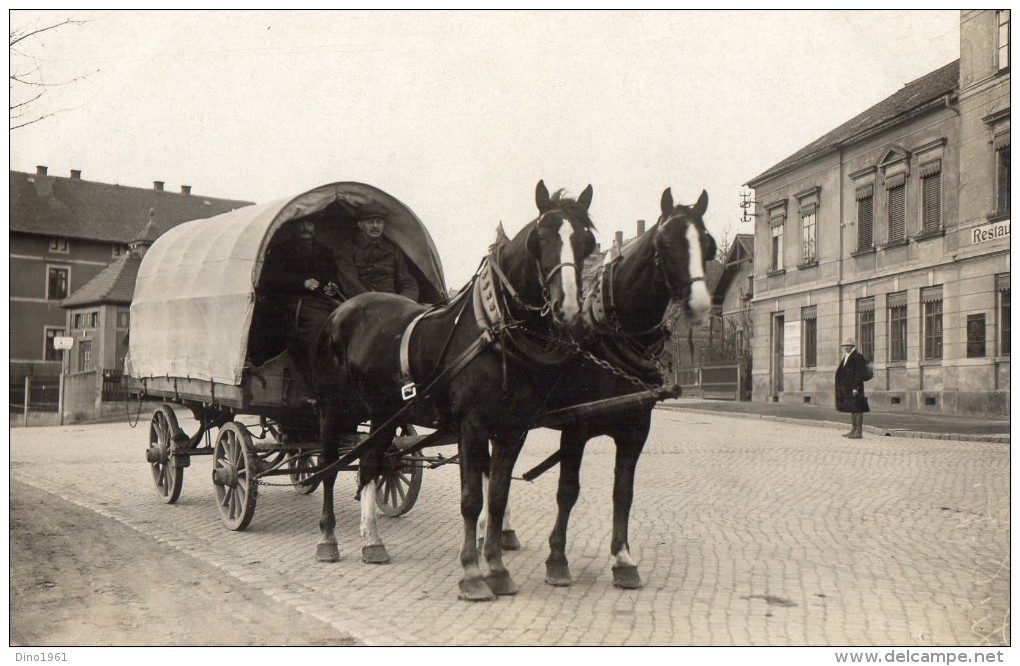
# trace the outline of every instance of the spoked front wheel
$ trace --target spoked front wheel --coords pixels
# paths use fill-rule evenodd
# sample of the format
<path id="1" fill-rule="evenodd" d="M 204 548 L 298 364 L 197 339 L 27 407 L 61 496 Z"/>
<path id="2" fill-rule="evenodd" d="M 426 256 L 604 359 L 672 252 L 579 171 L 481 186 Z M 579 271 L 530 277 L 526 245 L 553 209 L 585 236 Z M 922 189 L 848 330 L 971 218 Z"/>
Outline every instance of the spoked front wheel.
<path id="1" fill-rule="evenodd" d="M 214 449 L 214 467 L 212 473 L 218 508 L 222 520 L 229 529 L 236 531 L 244 530 L 250 523 L 254 515 L 258 491 L 258 458 L 252 444 L 251 436 L 245 426 L 235 421 L 224 425 L 217 438 Z"/>
<path id="2" fill-rule="evenodd" d="M 181 432 L 175 413 L 169 405 L 163 403 L 154 411 L 150 421 L 149 436 L 149 443 L 146 456 L 157 493 L 165 503 L 172 504 L 178 500 L 182 489 L 184 468 L 173 465 L 172 453 L 174 438 Z"/>

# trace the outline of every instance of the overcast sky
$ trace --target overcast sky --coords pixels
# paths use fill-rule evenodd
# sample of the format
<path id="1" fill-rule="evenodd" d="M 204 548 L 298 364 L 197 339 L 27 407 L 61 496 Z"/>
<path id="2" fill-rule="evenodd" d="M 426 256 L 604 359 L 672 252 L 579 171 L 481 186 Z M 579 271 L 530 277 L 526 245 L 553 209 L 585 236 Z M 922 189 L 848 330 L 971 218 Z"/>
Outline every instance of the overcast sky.
<path id="1" fill-rule="evenodd" d="M 46 82 L 78 81 L 46 89 L 40 110 L 68 110 L 10 134 L 11 169 L 32 172 L 38 164 L 63 177 L 80 168 L 84 179 L 146 188 L 161 179 L 171 191 L 190 184 L 194 194 L 268 202 L 335 181 L 352 180 L 373 184 L 401 200 L 417 213 L 434 237 L 451 287 L 467 281 L 502 220 L 511 236 L 535 215 L 535 182 L 577 193 L 590 183 L 595 187 L 592 214 L 605 246 L 617 229 L 632 236 L 636 219 L 656 220 L 661 190 L 670 185 L 678 202 L 694 203 L 703 188 L 709 192 L 708 225 L 716 238 L 754 231 L 739 221 L 741 184 L 913 80 L 959 57 L 959 11 L 839 11 L 398 13 L 238 12 L 10 12 L 11 30 L 48 25 L 67 18 L 88 19 L 87 24 L 65 26 L 22 42 L 21 51 Z M 25 59 L 14 57 L 11 67 L 26 67 Z"/>

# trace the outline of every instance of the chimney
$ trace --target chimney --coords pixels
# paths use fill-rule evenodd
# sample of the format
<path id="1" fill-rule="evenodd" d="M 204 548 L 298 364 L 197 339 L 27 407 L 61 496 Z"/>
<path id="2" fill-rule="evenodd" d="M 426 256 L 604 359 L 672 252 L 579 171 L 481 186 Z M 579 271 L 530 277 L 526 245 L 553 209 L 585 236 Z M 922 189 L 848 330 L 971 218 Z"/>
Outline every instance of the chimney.
<path id="1" fill-rule="evenodd" d="M 47 174 L 47 170 L 48 170 L 47 166 L 37 166 L 36 176 L 46 176 Z"/>
<path id="2" fill-rule="evenodd" d="M 184 195 L 190 195 L 191 193 L 191 186 L 189 185 L 182 185 L 181 188 L 181 193 Z"/>
<path id="3" fill-rule="evenodd" d="M 642 219 L 637 221 L 637 230 L 636 235 L 641 236 L 645 232 L 645 228 L 646 222 Z"/>
<path id="4" fill-rule="evenodd" d="M 71 178 L 76 180 L 80 180 L 81 178 L 81 170 L 72 169 L 70 172 Z"/>
<path id="5" fill-rule="evenodd" d="M 159 191 L 163 191 L 164 187 L 164 181 L 154 181 L 153 184 L 154 186 L 154 190 Z"/>
<path id="6" fill-rule="evenodd" d="M 623 231 L 616 231 L 615 234 L 614 242 L 617 247 L 621 247 L 623 243 Z"/>

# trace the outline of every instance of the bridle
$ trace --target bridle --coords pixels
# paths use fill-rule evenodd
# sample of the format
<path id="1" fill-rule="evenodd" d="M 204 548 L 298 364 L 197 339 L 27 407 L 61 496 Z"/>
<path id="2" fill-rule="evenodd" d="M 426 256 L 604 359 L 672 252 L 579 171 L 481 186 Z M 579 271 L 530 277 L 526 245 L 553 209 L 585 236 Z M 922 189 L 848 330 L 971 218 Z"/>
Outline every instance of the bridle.
<path id="1" fill-rule="evenodd" d="M 681 218 L 683 214 L 678 215 L 671 215 L 663 221 L 661 217 L 656 229 L 653 244 L 654 251 L 653 259 L 657 276 L 665 286 L 671 298 L 686 303 L 694 283 L 705 280 L 705 276 L 692 276 L 685 286 L 678 287 L 674 284 L 669 271 L 665 269 L 660 250 L 661 242 L 658 236 L 670 222 Z M 689 220 L 687 224 L 694 224 Z M 699 243 L 700 241 L 700 230 L 699 232 Z"/>
<path id="2" fill-rule="evenodd" d="M 551 307 L 551 300 L 549 294 L 549 285 L 554 278 L 566 267 L 574 267 L 575 275 L 580 275 L 577 264 L 572 261 L 566 261 L 558 263 L 554 266 L 544 275 L 540 259 L 535 260 L 536 269 L 543 292 L 543 296 L 547 306 Z M 565 217 L 568 215 L 562 211 L 551 210 L 544 213 L 536 220 L 534 233 L 537 233 L 539 227 L 545 217 L 558 212 Z"/>

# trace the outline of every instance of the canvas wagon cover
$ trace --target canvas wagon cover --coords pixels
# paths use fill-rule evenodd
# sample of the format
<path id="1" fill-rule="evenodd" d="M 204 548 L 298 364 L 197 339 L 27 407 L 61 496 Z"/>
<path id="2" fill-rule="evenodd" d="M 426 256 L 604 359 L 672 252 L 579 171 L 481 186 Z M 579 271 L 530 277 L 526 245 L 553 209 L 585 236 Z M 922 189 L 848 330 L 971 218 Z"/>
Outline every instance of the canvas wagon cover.
<path id="1" fill-rule="evenodd" d="M 240 386 L 255 299 L 255 291 L 270 238 L 287 221 L 323 210 L 333 203 L 355 215 L 357 209 L 372 202 L 390 212 L 384 235 L 397 244 L 438 293 L 447 294 L 441 264 L 432 239 L 418 217 L 398 200 L 374 187 L 360 183 L 344 182 L 319 187 L 293 198 L 237 209 L 225 214 L 180 225 L 163 234 L 147 251 L 139 269 L 131 310 L 128 372 L 133 378 L 173 377 L 197 379 Z"/>

